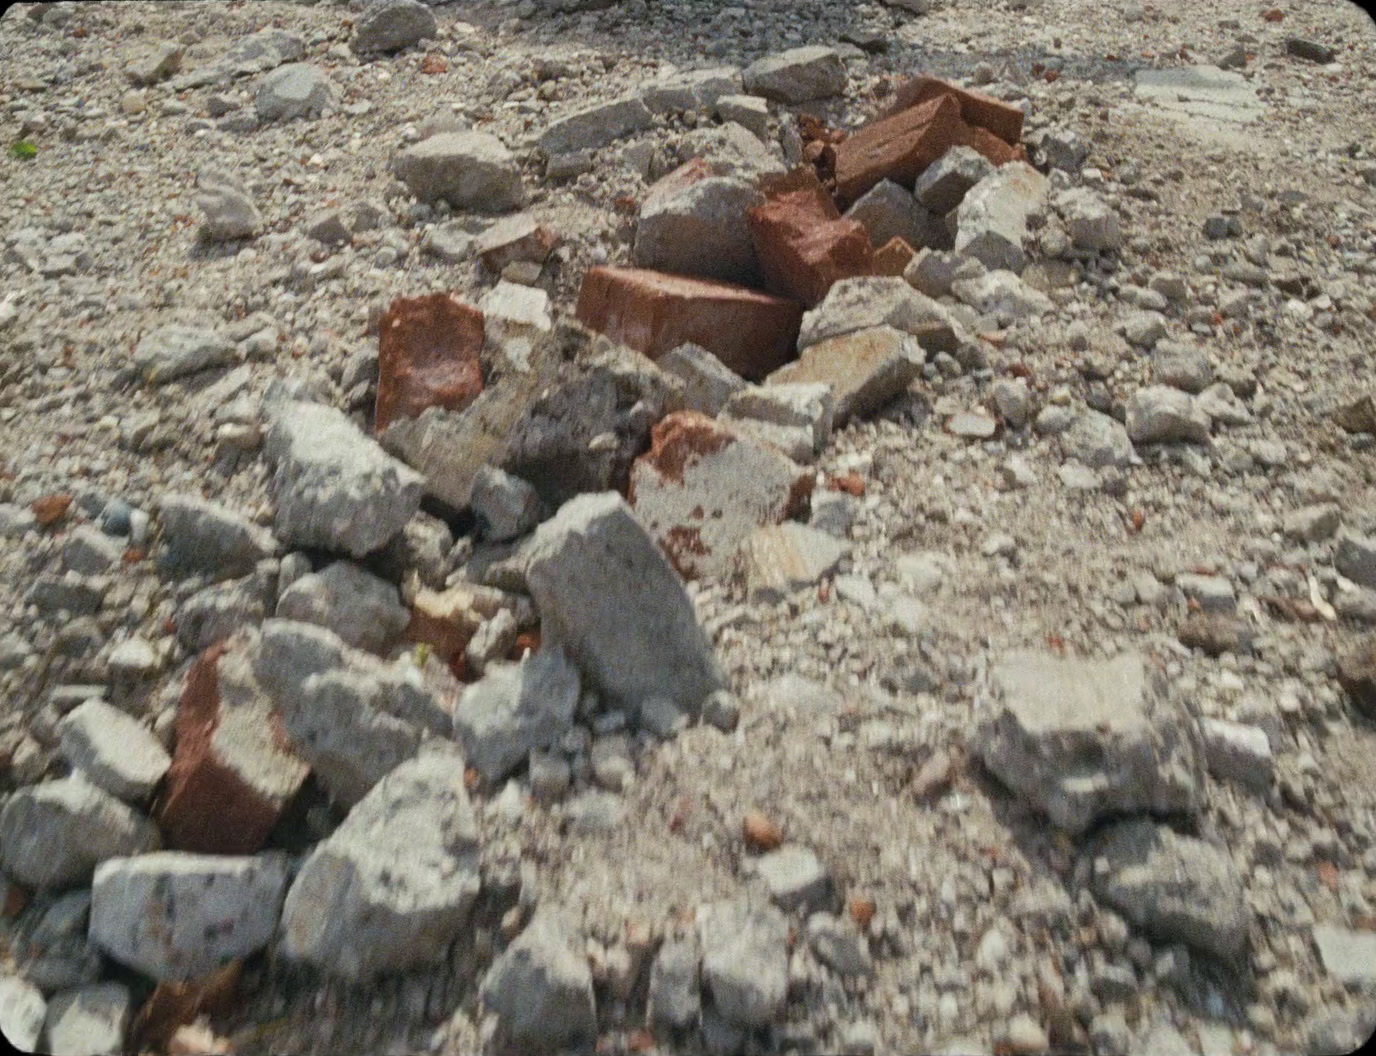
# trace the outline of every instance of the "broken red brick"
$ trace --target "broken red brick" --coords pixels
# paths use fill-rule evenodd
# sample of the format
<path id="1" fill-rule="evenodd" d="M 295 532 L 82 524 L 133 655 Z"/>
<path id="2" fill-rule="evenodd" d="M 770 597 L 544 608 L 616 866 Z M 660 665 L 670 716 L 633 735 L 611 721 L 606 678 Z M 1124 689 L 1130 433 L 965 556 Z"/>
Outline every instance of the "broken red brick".
<path id="1" fill-rule="evenodd" d="M 31 504 L 31 509 L 41 526 L 48 527 L 60 520 L 67 512 L 73 501 L 73 496 L 65 493 L 49 494 L 40 498 Z"/>
<path id="2" fill-rule="evenodd" d="M 949 96 L 958 103 L 961 118 L 970 125 L 988 130 L 1011 147 L 1019 143 L 1025 115 L 1020 108 L 983 94 L 969 91 L 933 77 L 920 75 L 899 86 L 893 102 L 881 116 L 882 120 L 941 96 Z"/>
<path id="3" fill-rule="evenodd" d="M 749 380 L 757 381 L 793 358 L 803 309 L 801 304 L 734 284 L 634 268 L 593 267 L 585 273 L 575 314 L 582 324 L 653 359 L 684 343 L 693 342 L 710 351 L 729 368 Z"/>
<path id="4" fill-rule="evenodd" d="M 962 123 L 956 137 L 955 145 L 971 147 L 997 167 L 1013 161 L 1027 161 L 1026 151 L 1021 144 L 1011 146 L 993 133 L 981 127 Z"/>
<path id="5" fill-rule="evenodd" d="M 250 658 L 233 641 L 214 645 L 199 656 L 187 674 L 176 717 L 176 747 L 157 812 L 168 848 L 204 853 L 238 855 L 253 854 L 262 847 L 288 802 L 294 797 L 308 774 L 308 767 L 293 753 L 278 716 L 252 679 Z"/>
<path id="6" fill-rule="evenodd" d="M 483 313 L 442 293 L 415 298 L 397 298 L 383 316 L 379 328 L 379 374 L 376 403 L 376 429 L 380 432 L 396 418 L 414 417 L 430 406 L 458 411 L 466 407 L 482 392 L 483 384 L 479 356 L 485 340 Z"/>
<path id="7" fill-rule="evenodd" d="M 837 201 L 847 206 L 886 178 L 909 188 L 924 170 L 958 142 L 964 131 L 959 104 L 952 96 L 942 94 L 862 127 L 836 147 L 835 175 Z"/>
<path id="8" fill-rule="evenodd" d="M 895 236 L 874 252 L 872 275 L 888 277 L 901 277 L 915 255 L 914 249 L 901 237 Z"/>
<path id="9" fill-rule="evenodd" d="M 841 219 L 835 204 L 811 168 L 804 167 L 760 184 L 768 200 L 748 212 L 747 219 L 767 290 L 800 302 L 811 308 L 820 302 L 834 283 L 840 279 L 873 273 L 873 251 L 866 228 L 859 221 Z"/>

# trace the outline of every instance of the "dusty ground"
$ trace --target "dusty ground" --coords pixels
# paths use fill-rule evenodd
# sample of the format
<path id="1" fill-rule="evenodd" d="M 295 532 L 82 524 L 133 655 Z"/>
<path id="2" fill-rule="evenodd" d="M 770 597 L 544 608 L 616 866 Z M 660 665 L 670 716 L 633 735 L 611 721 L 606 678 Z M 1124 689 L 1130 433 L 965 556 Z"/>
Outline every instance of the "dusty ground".
<path id="1" fill-rule="evenodd" d="M 1326 977 L 1308 934 L 1314 921 L 1352 925 L 1376 904 L 1376 728 L 1353 713 L 1333 677 L 1334 657 L 1370 632 L 1351 620 L 1290 622 L 1259 601 L 1286 568 L 1334 589 L 1327 544 L 1293 544 L 1278 532 L 1285 512 L 1334 497 L 1349 527 L 1376 531 L 1376 458 L 1329 419 L 1338 401 L 1373 383 L 1376 190 L 1368 180 L 1376 115 L 1376 31 L 1359 7 L 1335 1 L 1280 5 L 1284 21 L 1266 22 L 1255 3 L 940 2 L 922 18 L 882 4 L 771 0 L 728 5 L 635 0 L 585 14 L 549 15 L 539 3 L 440 6 L 441 38 L 395 57 L 360 63 L 330 50 L 348 39 L 355 6 L 242 3 L 83 3 L 62 27 L 37 26 L 17 7 L 0 20 L 0 138 L 36 142 L 36 159 L 1 158 L 0 233 L 11 246 L 21 228 L 84 233 L 90 260 L 74 274 L 44 278 L 6 256 L 0 276 L 19 317 L 0 333 L 0 500 L 22 504 L 64 490 L 95 511 L 113 494 L 146 509 L 163 490 L 191 487 L 245 511 L 267 510 L 263 462 L 217 470 L 204 379 L 154 390 L 127 384 L 126 362 L 137 338 L 166 321 L 224 324 L 264 310 L 282 336 L 253 366 L 254 394 L 279 372 L 338 373 L 391 297 L 451 289 L 475 301 L 491 280 L 417 251 L 432 214 L 395 189 L 385 166 L 411 127 L 449 106 L 526 155 L 532 213 L 568 240 L 550 289 L 565 312 L 589 263 L 628 259 L 630 220 L 615 200 L 643 193 L 652 158 L 684 130 L 669 123 L 608 150 L 593 173 L 561 186 L 543 181 L 532 144 L 551 116 L 583 100 L 616 95 L 663 65 L 745 64 L 768 51 L 876 28 L 891 41 L 887 53 L 852 60 L 850 96 L 814 109 L 829 122 L 851 126 L 875 112 L 885 81 L 918 70 L 968 80 L 986 63 L 993 95 L 1031 100 L 1030 127 L 1074 128 L 1087 138 L 1129 235 L 1128 249 L 1075 288 L 1057 315 L 1012 328 L 988 353 L 988 371 L 924 379 L 888 414 L 837 433 L 819 465 L 866 479 L 846 573 L 868 578 L 882 598 L 872 609 L 825 590 L 777 607 L 748 606 L 733 580 L 697 584 L 695 599 L 746 708 L 734 735 L 698 727 L 641 755 L 621 826 L 609 837 L 564 832 L 562 806 L 487 810 L 484 860 L 536 870 L 539 896 L 585 910 L 587 934 L 614 946 L 630 920 L 665 930 L 681 912 L 749 886 L 739 819 L 758 807 L 824 860 L 841 895 L 874 898 L 876 975 L 861 986 L 815 976 L 789 1005 L 789 1029 L 751 1042 L 764 1051 L 838 1051 L 850 1023 L 872 1021 L 881 1052 L 992 1051 L 1012 1010 L 1051 1020 L 1050 976 L 1083 1026 L 1112 1005 L 1125 1014 L 1136 1049 L 1159 1022 L 1171 1022 L 1198 1052 L 1320 1052 L 1324 1022 L 1373 1012 L 1371 992 L 1347 991 Z M 1104 945 L 1099 908 L 1080 900 L 1071 847 L 970 761 L 935 804 L 912 796 L 911 777 L 936 748 L 960 755 L 976 721 L 978 681 L 992 657 L 1027 645 L 1098 657 L 1133 648 L 1158 658 L 1203 715 L 1280 723 L 1276 789 L 1264 797 L 1216 782 L 1199 829 L 1230 848 L 1257 913 L 1249 971 L 1237 978 L 1198 962 L 1184 986 L 1155 981 L 1148 961 L 1135 997 L 1105 1004 L 1083 982 Z M 945 433 L 946 414 L 982 403 L 990 381 L 1023 364 L 1039 401 L 1083 402 L 1095 364 L 1106 364 L 1108 401 L 1122 403 L 1151 371 L 1112 328 L 1129 310 L 1116 291 L 1164 269 L 1186 277 L 1193 307 L 1214 360 L 1255 377 L 1254 424 L 1228 430 L 1205 457 L 1150 453 L 1111 490 L 1071 491 L 1059 482 L 1057 441 L 1030 433 L 978 444 Z M 479 1045 L 474 980 L 502 940 L 493 920 L 443 968 L 362 990 L 320 980 L 265 955 L 248 964 L 244 1007 L 213 1025 L 241 1052 L 471 1052 Z M 370 108 L 241 134 L 219 131 L 204 113 L 209 90 L 147 89 L 147 112 L 126 116 L 121 55 L 146 40 L 182 40 L 192 69 L 266 24 L 298 32 L 350 102 Z M 1215 61 L 1241 42 L 1265 115 L 1242 131 L 1182 123 L 1133 98 L 1133 70 Z M 1185 605 L 1124 603 L 1117 588 L 1145 571 L 1162 580 L 1201 568 L 1229 577 L 1256 635 L 1254 654 L 1211 659 L 1176 642 Z M 29 643 L 35 659 L 3 675 L 5 738 L 12 760 L 42 702 L 37 663 L 59 633 L 24 605 L 26 585 L 56 562 L 59 540 L 33 537 L 0 548 L 0 622 Z M 271 231 L 249 247 L 203 249 L 195 241 L 192 175 L 213 161 L 248 179 Z M 1306 317 L 1270 288 L 1238 319 L 1213 315 L 1240 242 L 1206 242 L 1204 219 L 1234 208 L 1272 270 L 1296 270 L 1308 281 Z M 316 248 L 297 232 L 307 213 L 358 199 L 386 202 L 391 220 L 341 257 L 342 273 L 307 291 L 291 275 Z M 108 638 L 160 631 L 179 599 L 144 560 L 127 566 L 98 628 Z M 922 596 L 927 625 L 909 637 L 888 627 L 885 586 L 908 592 L 897 559 L 920 550 L 944 556 L 947 573 Z M 769 678 L 790 673 L 830 684 L 838 697 L 815 708 L 763 692 Z M 1075 907 L 1059 930 L 1013 909 L 1045 884 L 1064 889 Z M 973 960 L 982 935 L 1002 920 L 1013 956 L 991 973 Z M 1320 67 L 1283 54 L 1289 34 L 1338 47 L 1337 66 Z M 136 452 L 120 439 L 129 422 L 152 413 L 161 442 Z M 97 661 L 57 661 L 45 685 L 98 676 Z M 607 1051 L 620 1051 L 638 1005 L 624 1019 L 606 1002 Z M 1036 482 L 1009 489 L 999 469 L 1017 447 Z M 154 717 L 182 670 L 179 656 L 147 698 Z M 573 70 L 539 93 L 534 70 L 554 59 Z M 32 782 L 52 754 L 40 752 L 27 774 L 8 768 L 7 786 Z M 448 57 L 446 74 L 419 73 L 426 52 Z M 1082 320 L 1089 349 L 1074 352 L 1066 329 Z M 1014 540 L 993 557 L 980 548 L 995 533 Z M 910 691 L 916 668 L 928 672 L 931 692 Z M 955 1017 L 939 1014 L 940 994 L 955 994 Z M 1281 849 L 1267 867 L 1258 846 Z"/>

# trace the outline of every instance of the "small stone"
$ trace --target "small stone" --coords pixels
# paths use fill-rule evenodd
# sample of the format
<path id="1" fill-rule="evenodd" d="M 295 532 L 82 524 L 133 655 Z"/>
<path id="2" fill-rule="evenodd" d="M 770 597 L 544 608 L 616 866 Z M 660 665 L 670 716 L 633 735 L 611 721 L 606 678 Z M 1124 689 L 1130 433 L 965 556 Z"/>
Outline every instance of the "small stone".
<path id="1" fill-rule="evenodd" d="M 216 332 L 176 325 L 161 328 L 144 337 L 134 351 L 134 364 L 146 383 L 159 385 L 207 370 L 232 364 L 235 360 L 235 347 L 228 339 Z"/>
<path id="2" fill-rule="evenodd" d="M 454 209 L 475 209 L 487 212 L 504 212 L 522 207 L 526 198 L 519 167 L 510 152 L 497 138 L 487 133 L 473 131 L 438 134 L 413 145 L 400 153 L 393 162 L 393 171 L 422 203 L 444 199 Z"/>
<path id="3" fill-rule="evenodd" d="M 515 539 L 527 534 L 538 526 L 545 510 L 536 490 L 525 481 L 494 467 L 483 466 L 474 478 L 471 505 L 485 538 L 497 542 Z"/>
<path id="4" fill-rule="evenodd" d="M 318 572 L 302 576 L 281 592 L 275 614 L 277 618 L 314 624 L 331 630 L 351 647 L 383 655 L 400 637 L 409 622 L 409 612 L 402 606 L 396 587 L 351 562 L 337 560 Z"/>
<path id="5" fill-rule="evenodd" d="M 809 945 L 821 962 L 843 977 L 867 976 L 874 970 L 867 941 L 853 922 L 833 916 L 828 913 L 815 912 L 807 919 L 807 938 Z"/>
<path id="6" fill-rule="evenodd" d="M 1357 988 L 1369 988 L 1376 985 L 1376 932 L 1354 930 L 1326 925 L 1314 926 L 1312 935 L 1325 970 L 1330 977 L 1346 986 Z"/>
<path id="7" fill-rule="evenodd" d="M 1210 419 L 1200 411 L 1189 394 L 1163 385 L 1143 387 L 1134 394 L 1127 411 L 1126 430 L 1133 444 L 1168 443 L 1184 442 L 1206 444 L 1210 441 Z"/>
<path id="8" fill-rule="evenodd" d="M 1355 531 L 1347 530 L 1338 537 L 1333 560 L 1335 569 L 1346 578 L 1363 587 L 1376 589 L 1376 537 L 1359 535 Z"/>
<path id="9" fill-rule="evenodd" d="M 306 63 L 291 63 L 279 67 L 261 79 L 255 94 L 255 107 L 259 120 L 264 122 L 316 117 L 321 111 L 334 105 L 336 94 L 323 70 Z"/>
<path id="10" fill-rule="evenodd" d="M 831 880 L 828 872 L 811 850 L 800 846 L 784 845 L 760 857 L 754 864 L 756 873 L 764 882 L 774 902 L 785 911 L 798 908 L 821 909 L 831 896 Z"/>
<path id="11" fill-rule="evenodd" d="M 1201 732 L 1207 767 L 1212 775 L 1263 792 L 1271 786 L 1273 778 L 1273 759 L 1269 740 L 1264 730 L 1259 727 L 1205 717 L 1201 722 Z"/>
<path id="12" fill-rule="evenodd" d="M 364 9 L 355 26 L 351 49 L 360 54 L 375 52 L 395 52 L 419 43 L 422 39 L 436 37 L 438 30 L 435 15 L 428 6 L 416 0 L 373 0 Z"/>

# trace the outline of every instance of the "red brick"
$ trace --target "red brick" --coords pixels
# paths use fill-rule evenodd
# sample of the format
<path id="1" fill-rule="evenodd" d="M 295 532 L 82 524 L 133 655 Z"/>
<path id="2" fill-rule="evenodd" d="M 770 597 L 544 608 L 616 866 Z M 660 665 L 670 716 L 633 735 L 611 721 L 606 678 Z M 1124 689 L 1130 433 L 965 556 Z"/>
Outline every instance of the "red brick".
<path id="1" fill-rule="evenodd" d="M 175 753 L 156 812 L 168 848 L 204 853 L 242 855 L 261 850 L 282 812 L 304 782 L 309 769 L 292 751 L 277 714 L 251 678 L 249 659 L 233 640 L 209 648 L 194 662 L 187 675 L 177 712 Z"/>
<path id="2" fill-rule="evenodd" d="M 793 358 L 803 305 L 734 284 L 634 268 L 594 267 L 585 272 L 575 315 L 585 326 L 642 353 L 653 360 L 683 343 L 693 342 L 710 351 L 728 367 L 749 380 L 758 380 Z"/>
<path id="3" fill-rule="evenodd" d="M 380 432 L 396 418 L 414 417 L 430 406 L 462 411 L 482 392 L 483 384 L 479 357 L 485 338 L 483 313 L 444 293 L 415 298 L 396 298 L 382 318 L 379 328 L 379 375 L 376 404 L 376 429 Z"/>
<path id="4" fill-rule="evenodd" d="M 823 299 L 833 283 L 843 278 L 871 274 L 874 254 L 866 228 L 858 221 L 841 219 L 835 204 L 811 169 L 804 167 L 760 185 L 768 200 L 747 213 L 752 239 L 768 291 L 798 301 L 812 308 Z"/>
<path id="5" fill-rule="evenodd" d="M 905 240 L 898 236 L 894 236 L 879 249 L 875 251 L 874 258 L 873 275 L 900 278 L 915 255 L 915 251 Z"/>
<path id="6" fill-rule="evenodd" d="M 1020 108 L 983 94 L 969 91 L 930 76 L 920 75 L 899 86 L 894 101 L 881 117 L 886 118 L 945 94 L 957 100 L 961 116 L 968 124 L 988 130 L 1009 146 L 1019 144 L 1025 114 Z"/>
<path id="7" fill-rule="evenodd" d="M 835 148 L 836 199 L 843 205 L 849 205 L 885 178 L 902 186 L 911 187 L 922 172 L 956 143 L 963 129 L 958 102 L 950 96 L 940 95 L 889 117 L 862 127 Z"/>
<path id="8" fill-rule="evenodd" d="M 1003 140 L 986 129 L 976 126 L 963 124 L 957 135 L 955 145 L 968 146 L 977 151 L 997 167 L 1014 161 L 1028 161 L 1025 149 L 1020 145 L 1010 146 Z"/>
<path id="9" fill-rule="evenodd" d="M 642 208 L 652 205 L 659 200 L 673 196 L 685 189 L 714 175 L 712 168 L 704 159 L 694 158 L 665 175 L 648 188 L 642 200 Z"/>

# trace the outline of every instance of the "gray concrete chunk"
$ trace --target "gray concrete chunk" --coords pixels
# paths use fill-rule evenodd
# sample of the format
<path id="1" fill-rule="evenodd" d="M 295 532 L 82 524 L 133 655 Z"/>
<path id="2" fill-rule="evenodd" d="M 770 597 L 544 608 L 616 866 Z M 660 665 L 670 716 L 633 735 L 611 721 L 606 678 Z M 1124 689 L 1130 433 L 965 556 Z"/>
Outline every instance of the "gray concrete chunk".
<path id="1" fill-rule="evenodd" d="M 778 102 L 793 104 L 840 95 L 846 90 L 847 78 L 844 64 L 837 49 L 823 46 L 809 46 L 791 49 L 763 57 L 745 68 L 742 74 L 742 83 L 745 91 Z"/>
<path id="2" fill-rule="evenodd" d="M 708 176 L 671 193 L 647 194 L 638 218 L 631 261 L 641 268 L 747 284 L 758 281 L 758 263 L 746 217 L 748 210 L 764 202 L 764 195 L 743 179 Z"/>
<path id="3" fill-rule="evenodd" d="M 361 557 L 379 549 L 397 535 L 418 509 L 424 488 L 423 478 L 404 464 L 385 454 L 376 442 L 363 435 L 341 411 L 314 404 L 291 401 L 278 407 L 264 446 L 265 455 L 275 468 L 271 486 L 277 505 L 275 518 L 276 534 L 290 547 L 319 548 Z"/>
<path id="4" fill-rule="evenodd" d="M 797 347 L 801 353 L 821 341 L 862 330 L 884 326 L 915 336 L 921 347 L 929 352 L 954 352 L 958 343 L 958 334 L 950 316 L 942 305 L 914 289 L 905 279 L 897 277 L 858 277 L 839 280 L 831 287 L 823 301 L 803 316 Z"/>
<path id="5" fill-rule="evenodd" d="M 287 883 L 287 857 L 273 852 L 252 856 L 201 855 L 176 850 L 109 860 L 96 869 L 92 892 L 90 939 L 111 957 L 159 981 L 183 981 L 204 978 L 230 960 L 243 957 L 266 946 L 276 927 Z"/>
<path id="6" fill-rule="evenodd" d="M 275 69 L 261 80 L 255 94 L 255 109 L 260 120 L 264 122 L 318 117 L 324 109 L 334 106 L 336 93 L 324 71 L 308 63 L 291 63 Z"/>
<path id="7" fill-rule="evenodd" d="M 1083 832 L 1098 818 L 1121 812 L 1191 813 L 1198 809 L 1203 791 L 1203 761 L 1195 722 L 1166 696 L 1166 688 L 1148 670 L 1141 656 L 1125 654 L 1108 661 L 1061 660 L 1047 655 L 1019 652 L 996 663 L 990 675 L 991 712 L 977 733 L 977 750 L 992 773 L 1070 833 Z"/>
<path id="8" fill-rule="evenodd" d="M 617 493 L 602 493 L 575 497 L 539 528 L 529 549 L 527 578 L 547 640 L 560 643 L 594 687 L 633 714 L 643 700 L 656 696 L 671 699 L 685 712 L 696 716 L 706 695 L 725 686 L 725 676 L 679 580 L 655 542 Z"/>
<path id="9" fill-rule="evenodd" d="M 53 1056 L 118 1056 L 124 1050 L 124 1038 L 132 1011 L 131 995 L 127 987 L 119 983 L 99 983 L 64 991 L 54 995 L 48 1004 L 42 1051 Z"/>
<path id="10" fill-rule="evenodd" d="M 162 530 L 162 547 L 157 558 L 159 570 L 164 575 L 178 577 L 201 575 L 215 581 L 246 576 L 254 571 L 258 562 L 275 554 L 277 546 L 271 532 L 228 508 L 188 494 L 172 494 L 162 497 L 159 514 Z"/>
<path id="11" fill-rule="evenodd" d="M 829 873 L 809 848 L 793 845 L 786 845 L 762 855 L 754 864 L 754 871 L 764 882 L 774 902 L 785 911 L 803 908 L 813 911 L 823 909 L 831 898 L 831 881 Z"/>
<path id="12" fill-rule="evenodd" d="M 372 52 L 395 52 L 418 43 L 422 39 L 436 37 L 438 30 L 436 18 L 430 8 L 417 0 L 372 0 L 364 9 L 356 22 L 352 44 L 353 50 L 361 54 Z"/>
<path id="13" fill-rule="evenodd" d="M 695 1025 L 701 1010 L 699 975 L 700 952 L 695 937 L 691 936 L 666 940 L 656 956 L 650 975 L 647 1008 L 647 1019 L 651 1024 L 664 1025 L 676 1030 L 687 1030 Z"/>
<path id="14" fill-rule="evenodd" d="M 276 609 L 277 618 L 316 624 L 332 631 L 351 647 L 381 654 L 399 639 L 409 621 L 410 613 L 401 603 L 397 587 L 349 561 L 337 561 L 316 573 L 310 573 L 293 582 L 280 596 Z"/>
<path id="15" fill-rule="evenodd" d="M 548 1053 L 593 1040 L 597 1031 L 597 1016 L 591 975 L 581 941 L 570 923 L 556 909 L 541 909 L 522 933 L 495 962 L 483 980 L 480 995 L 483 1006 L 497 1014 L 499 1038 L 509 1050 L 538 1053 Z"/>
<path id="16" fill-rule="evenodd" d="M 41 990 L 18 975 L 0 975 L 0 1032 L 8 1042 L 20 1051 L 33 1052 L 37 1050 L 47 1011 L 47 1005 Z"/>
<path id="17" fill-rule="evenodd" d="M 463 785 L 463 759 L 452 746 L 436 745 L 387 774 L 352 810 L 338 829 L 310 853 L 288 891 L 281 916 L 284 952 L 355 981 L 438 961 L 465 922 L 479 891 L 477 817 Z"/>
<path id="18" fill-rule="evenodd" d="M 995 166 L 971 147 L 957 146 L 950 149 L 919 176 L 914 187 L 915 198 L 933 214 L 942 217 L 959 207 L 968 192 L 995 171 Z"/>
<path id="19" fill-rule="evenodd" d="M 549 126 L 539 140 L 539 149 L 547 156 L 563 155 L 582 150 L 596 150 L 607 146 L 622 137 L 650 128 L 653 122 L 651 112 L 639 98 L 628 96 L 617 99 L 591 104 L 558 119 Z"/>
<path id="20" fill-rule="evenodd" d="M 663 370 L 683 380 L 685 386 L 682 400 L 683 408 L 715 417 L 733 394 L 744 389 L 748 383 L 723 364 L 711 352 L 695 344 L 689 343 L 673 349 L 659 358 L 657 365 Z"/>
<path id="21" fill-rule="evenodd" d="M 93 783 L 121 800 L 136 802 L 145 800 L 167 771 L 172 759 L 151 731 L 127 714 L 98 699 L 93 699 L 79 705 L 58 724 L 61 754 L 72 767 L 83 772 Z"/>
<path id="22" fill-rule="evenodd" d="M 955 241 L 956 252 L 977 258 L 989 269 L 1005 269 L 1020 275 L 1027 261 L 1022 241 L 1029 235 L 1029 216 L 1045 211 L 1048 188 L 1047 179 L 1030 166 L 1020 162 L 1014 162 L 997 169 L 967 192 L 957 211 L 958 232 Z"/>
<path id="23" fill-rule="evenodd" d="M 485 132 L 468 131 L 439 133 L 409 147 L 397 155 L 393 163 L 393 171 L 423 203 L 443 199 L 456 209 L 470 209 L 486 212 L 504 212 L 520 208 L 526 200 L 520 168 L 512 154 L 495 136 Z"/>
<path id="24" fill-rule="evenodd" d="M 134 363 L 147 384 L 162 384 L 209 369 L 230 365 L 235 361 L 235 346 L 228 338 L 215 331 L 171 324 L 154 331 L 143 338 L 135 348 Z"/>
<path id="25" fill-rule="evenodd" d="M 788 924 L 778 909 L 739 901 L 712 904 L 699 911 L 698 930 L 703 953 L 702 980 L 719 1014 L 729 1023 L 747 1029 L 754 1029 L 768 1024 L 784 1010 L 788 985 Z"/>

